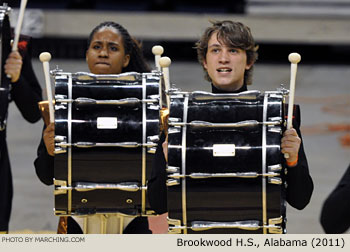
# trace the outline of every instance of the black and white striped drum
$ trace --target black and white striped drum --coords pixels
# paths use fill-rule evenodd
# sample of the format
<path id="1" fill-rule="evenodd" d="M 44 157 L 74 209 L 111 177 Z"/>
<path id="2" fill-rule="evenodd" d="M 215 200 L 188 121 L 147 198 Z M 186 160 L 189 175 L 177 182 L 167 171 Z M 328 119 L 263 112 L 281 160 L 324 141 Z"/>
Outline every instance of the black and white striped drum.
<path id="1" fill-rule="evenodd" d="M 54 163 L 55 191 L 55 215 L 73 215 L 101 213 L 124 213 L 128 215 L 140 215 L 147 214 L 148 206 L 146 195 L 146 184 L 147 178 L 150 174 L 150 166 L 154 155 L 159 133 L 159 84 L 160 76 L 159 72 L 149 73 L 137 73 L 133 72 L 116 75 L 97 75 L 85 73 L 71 73 L 55 72 L 55 159 Z"/>
<path id="2" fill-rule="evenodd" d="M 6 126 L 6 122 L 7 116 L 8 106 L 10 99 L 10 79 L 6 75 L 4 71 L 4 66 L 10 52 L 10 43 L 11 37 L 10 32 L 9 13 L 12 9 L 5 4 L 2 6 L 0 6 L 0 57 L 1 61 L 0 68 L 1 66 L 0 73 L 0 127 L 0 131 L 5 130 Z"/>
<path id="3" fill-rule="evenodd" d="M 262 94 L 258 91 L 250 91 L 234 94 L 215 94 L 204 92 L 196 92 L 188 93 L 173 91 L 171 97 L 168 138 L 168 164 L 167 171 L 168 175 L 167 184 L 168 189 L 169 233 L 195 233 L 199 232 L 214 233 L 283 233 L 285 216 L 285 196 L 282 161 L 280 149 L 283 126 L 284 102 L 284 91 L 268 92 Z"/>

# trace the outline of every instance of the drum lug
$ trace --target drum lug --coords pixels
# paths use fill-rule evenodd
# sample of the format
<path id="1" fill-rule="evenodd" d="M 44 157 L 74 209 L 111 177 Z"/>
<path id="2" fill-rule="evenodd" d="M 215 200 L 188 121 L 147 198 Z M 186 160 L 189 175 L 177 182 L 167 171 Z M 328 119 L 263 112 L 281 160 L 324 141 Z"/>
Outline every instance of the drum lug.
<path id="1" fill-rule="evenodd" d="M 55 138 L 55 142 L 62 142 L 66 141 L 66 138 L 68 137 L 64 136 L 56 135 Z"/>
<path id="2" fill-rule="evenodd" d="M 168 217 L 167 216 L 167 221 L 169 225 L 171 225 L 180 226 L 181 224 L 181 220 L 177 219 L 172 219 Z"/>
<path id="3" fill-rule="evenodd" d="M 147 96 L 148 99 L 153 100 L 159 100 L 159 95 L 151 95 Z"/>
<path id="4" fill-rule="evenodd" d="M 169 123 L 176 122 L 181 122 L 181 119 L 180 118 L 170 117 L 168 119 Z"/>
<path id="5" fill-rule="evenodd" d="M 181 234 L 182 233 L 181 230 L 183 229 L 179 228 L 175 228 L 169 227 L 168 230 L 168 234 Z"/>
<path id="6" fill-rule="evenodd" d="M 58 210 L 54 210 L 55 215 L 58 216 L 63 215 L 67 215 L 68 214 L 67 211 Z"/>
<path id="7" fill-rule="evenodd" d="M 67 105 L 63 104 L 59 104 L 61 105 L 55 105 L 55 111 L 63 109 L 64 110 L 68 109 L 67 108 Z"/>
<path id="8" fill-rule="evenodd" d="M 277 227 L 278 226 L 274 227 L 269 227 L 268 229 L 270 234 L 283 234 L 283 230 L 282 227 Z"/>
<path id="9" fill-rule="evenodd" d="M 172 166 L 168 166 L 166 170 L 168 174 L 169 173 L 179 173 L 180 172 L 180 168 L 178 167 Z"/>
<path id="10" fill-rule="evenodd" d="M 269 225 L 270 227 L 268 228 L 269 232 L 269 233 L 274 234 L 282 234 L 283 232 L 283 230 L 281 226 L 276 226 L 274 225 L 278 225 L 283 223 L 283 217 L 281 216 L 277 218 L 272 218 L 268 220 Z"/>
<path id="11" fill-rule="evenodd" d="M 170 219 L 168 216 L 167 221 L 169 226 L 168 231 L 169 234 L 181 234 L 181 229 L 182 231 L 183 227 L 181 227 L 181 220 L 175 219 Z"/>
<path id="12" fill-rule="evenodd" d="M 272 126 L 268 126 L 268 132 L 282 134 L 282 129 L 280 127 Z"/>
<path id="13" fill-rule="evenodd" d="M 57 94 L 56 96 L 55 94 L 55 100 L 66 99 L 67 99 L 67 95 L 61 95 Z"/>
<path id="14" fill-rule="evenodd" d="M 155 154 L 156 152 L 156 147 L 151 147 L 153 148 L 148 148 L 147 153 L 151 154 Z"/>
<path id="15" fill-rule="evenodd" d="M 146 210 L 145 216 L 149 216 L 152 215 L 153 217 L 153 215 L 157 216 L 157 215 L 154 210 Z"/>
<path id="16" fill-rule="evenodd" d="M 67 186 L 67 182 L 63 180 L 60 180 L 54 179 L 54 186 L 62 186 L 66 187 Z"/>
<path id="17" fill-rule="evenodd" d="M 167 186 L 175 186 L 180 184 L 179 180 L 177 179 L 168 179 L 166 183 Z"/>
<path id="18" fill-rule="evenodd" d="M 66 148 L 62 148 L 59 147 L 55 148 L 54 153 L 55 154 L 59 154 L 66 153 L 67 152 Z"/>
<path id="19" fill-rule="evenodd" d="M 170 127 L 168 130 L 168 134 L 171 134 L 180 133 L 181 131 L 180 127 Z"/>
<path id="20" fill-rule="evenodd" d="M 55 189 L 54 191 L 54 195 L 58 195 L 67 194 L 67 189 Z"/>
<path id="21" fill-rule="evenodd" d="M 147 109 L 150 110 L 155 110 L 159 111 L 160 110 L 160 106 L 158 105 L 151 104 L 147 106 Z"/>
<path id="22" fill-rule="evenodd" d="M 155 143 L 159 141 L 159 139 L 160 139 L 158 135 L 153 135 L 155 136 L 148 136 L 147 138 L 147 142 L 155 142 Z"/>
<path id="23" fill-rule="evenodd" d="M 281 216 L 277 218 L 273 218 L 269 219 L 269 225 L 273 225 L 280 224 L 284 221 L 283 220 L 282 216 Z"/>
<path id="24" fill-rule="evenodd" d="M 67 182 L 62 180 L 56 180 L 55 178 L 54 183 L 55 188 L 54 191 L 54 195 L 68 194 L 67 193 Z M 65 189 L 60 189 L 63 187 Z"/>
<path id="25" fill-rule="evenodd" d="M 281 117 L 270 117 L 269 116 L 268 121 L 278 122 L 282 123 Z"/>
<path id="26" fill-rule="evenodd" d="M 280 164 L 275 164 L 277 165 L 272 165 L 268 166 L 268 170 L 269 174 L 271 172 L 280 172 L 282 169 L 282 165 Z"/>
<path id="27" fill-rule="evenodd" d="M 269 177 L 268 179 L 268 183 L 273 184 L 281 185 L 282 183 L 282 179 L 278 177 Z"/>

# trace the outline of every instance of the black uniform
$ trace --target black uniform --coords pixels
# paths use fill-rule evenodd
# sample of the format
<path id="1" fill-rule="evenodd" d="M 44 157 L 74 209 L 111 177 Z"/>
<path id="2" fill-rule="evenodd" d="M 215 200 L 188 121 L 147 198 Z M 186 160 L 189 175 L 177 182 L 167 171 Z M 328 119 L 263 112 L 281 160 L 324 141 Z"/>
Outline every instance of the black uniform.
<path id="1" fill-rule="evenodd" d="M 28 122 L 33 123 L 39 120 L 41 117 L 40 111 L 37 103 L 42 100 L 41 89 L 33 70 L 31 62 L 30 47 L 30 39 L 27 37 L 21 37 L 18 47 L 20 53 L 23 59 L 23 63 L 20 78 L 16 83 L 12 83 L 12 88 L 10 91 L 10 97 L 9 102 L 14 101 L 23 116 Z M 0 231 L 7 231 L 10 217 L 12 202 L 13 191 L 11 171 L 7 147 L 6 140 L 6 128 L 0 132 Z"/>
<path id="2" fill-rule="evenodd" d="M 321 224 L 323 228 L 326 233 L 344 233 L 349 229 L 350 225 L 350 165 L 337 186 L 334 190 L 328 197 L 324 203 L 321 214 Z"/>
<path id="3" fill-rule="evenodd" d="M 309 203 L 313 190 L 313 182 L 309 172 L 308 165 L 303 146 L 303 141 L 301 143 L 298 155 L 298 164 L 294 167 L 289 168 L 286 178 L 288 186 L 286 192 L 286 199 L 289 204 L 294 207 L 301 210 Z M 148 197 L 150 202 L 151 208 L 159 214 L 167 212 L 167 194 L 166 181 L 167 177 L 166 170 L 166 161 L 163 152 L 162 144 L 165 140 L 165 136 L 163 133 L 157 147 L 155 160 L 152 171 L 151 178 L 148 183 Z M 293 125 L 301 139 L 301 134 L 299 129 L 300 125 L 300 113 L 299 106 L 296 106 L 295 116 L 296 120 Z M 212 92 L 215 93 L 229 93 L 216 88 L 212 84 Z M 235 91 L 235 93 L 246 91 L 248 90 L 245 84 L 243 87 Z"/>

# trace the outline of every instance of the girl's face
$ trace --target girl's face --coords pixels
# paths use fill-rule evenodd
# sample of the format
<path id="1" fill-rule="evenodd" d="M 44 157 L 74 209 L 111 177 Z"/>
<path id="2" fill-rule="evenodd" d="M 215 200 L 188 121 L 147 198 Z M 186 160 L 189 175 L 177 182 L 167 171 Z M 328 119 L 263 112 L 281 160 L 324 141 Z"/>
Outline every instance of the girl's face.
<path id="1" fill-rule="evenodd" d="M 92 39 L 89 47 L 86 53 L 86 60 L 91 73 L 96 74 L 118 74 L 122 73 L 122 69 L 126 67 L 129 63 L 130 55 L 125 53 L 122 36 L 113 28 L 104 28 L 99 31 L 95 33 Z"/>

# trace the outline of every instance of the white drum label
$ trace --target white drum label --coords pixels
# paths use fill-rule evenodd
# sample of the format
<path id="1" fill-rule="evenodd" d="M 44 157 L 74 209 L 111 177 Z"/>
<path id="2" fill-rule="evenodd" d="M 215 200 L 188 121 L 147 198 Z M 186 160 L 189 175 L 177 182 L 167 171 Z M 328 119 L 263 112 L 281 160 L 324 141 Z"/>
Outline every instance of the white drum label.
<path id="1" fill-rule="evenodd" d="M 235 156 L 235 145 L 233 144 L 214 144 L 213 147 L 213 156 L 219 157 L 234 156 Z"/>
<path id="2" fill-rule="evenodd" d="M 97 120 L 97 129 L 117 129 L 118 125 L 118 121 L 117 117 L 98 117 Z"/>

